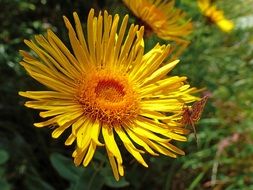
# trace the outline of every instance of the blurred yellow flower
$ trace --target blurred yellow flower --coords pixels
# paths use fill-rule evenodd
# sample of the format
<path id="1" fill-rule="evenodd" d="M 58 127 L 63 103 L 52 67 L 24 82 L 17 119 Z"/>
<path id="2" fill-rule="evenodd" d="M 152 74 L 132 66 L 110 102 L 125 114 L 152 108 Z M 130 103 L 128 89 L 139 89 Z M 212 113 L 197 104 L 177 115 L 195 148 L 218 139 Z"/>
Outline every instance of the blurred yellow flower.
<path id="1" fill-rule="evenodd" d="M 174 41 L 181 46 L 176 54 L 176 57 L 179 56 L 189 43 L 185 38 L 188 34 L 192 32 L 192 24 L 189 20 L 185 20 L 185 13 L 181 10 L 175 8 L 175 0 L 164 0 L 166 1 L 158 0 L 122 0 L 125 4 L 132 12 L 137 18 L 141 25 L 145 25 L 145 34 L 148 35 L 154 33 L 159 37 L 163 39 L 168 40 Z"/>
<path id="2" fill-rule="evenodd" d="M 78 15 L 74 12 L 75 30 L 65 16 L 64 19 L 68 32 L 73 54 L 50 29 L 46 36 L 40 35 L 35 36 L 35 40 L 24 41 L 33 51 L 33 55 L 21 50 L 24 59 L 21 63 L 31 77 L 46 86 L 50 90 L 20 92 L 19 95 L 32 99 L 24 104 L 28 107 L 41 110 L 40 116 L 48 120 L 33 124 L 37 127 L 56 126 L 52 133 L 52 138 L 57 138 L 68 129 L 71 133 L 65 142 L 65 146 L 76 143 L 76 148 L 72 155 L 76 166 L 82 164 L 86 167 L 92 159 L 97 147 L 105 147 L 114 175 L 117 180 L 124 175 L 123 160 L 114 135 L 119 137 L 128 152 L 143 166 L 148 167 L 142 156 L 145 151 L 153 155 L 163 154 L 174 158 L 185 153 L 171 144 L 173 140 L 180 141 L 186 141 L 187 130 L 179 123 L 185 104 L 199 99 L 191 94 L 197 90 L 184 83 L 187 77 L 172 76 L 168 77 L 167 75 L 179 61 L 163 63 L 170 51 L 170 45 L 157 45 L 144 55 L 143 38 L 144 28 L 133 25 L 126 31 L 129 16 L 125 16 L 119 28 L 119 15 L 111 16 L 105 11 L 96 17 L 92 8 L 87 22 L 87 39 L 85 39 Z"/>
<path id="3" fill-rule="evenodd" d="M 206 16 L 210 21 L 214 23 L 223 31 L 228 33 L 232 31 L 234 27 L 234 23 L 232 21 L 225 18 L 223 11 L 217 9 L 216 5 L 212 5 L 211 0 L 198 0 L 198 5 L 200 9 L 204 16 Z"/>

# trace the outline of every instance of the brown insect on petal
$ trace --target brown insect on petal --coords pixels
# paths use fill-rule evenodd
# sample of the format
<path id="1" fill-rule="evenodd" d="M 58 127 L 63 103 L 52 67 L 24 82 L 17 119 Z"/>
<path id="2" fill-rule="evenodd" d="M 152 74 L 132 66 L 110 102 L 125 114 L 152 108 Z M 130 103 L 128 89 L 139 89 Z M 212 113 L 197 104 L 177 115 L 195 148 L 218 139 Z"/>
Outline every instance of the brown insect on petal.
<path id="1" fill-rule="evenodd" d="M 181 119 L 180 123 L 186 126 L 188 125 L 192 126 L 197 144 L 198 144 L 197 138 L 195 125 L 198 121 L 199 120 L 204 109 L 206 103 L 209 97 L 210 96 L 206 95 L 201 100 L 196 102 L 190 107 L 188 106 L 184 108 L 184 111 L 182 115 L 182 119 Z"/>

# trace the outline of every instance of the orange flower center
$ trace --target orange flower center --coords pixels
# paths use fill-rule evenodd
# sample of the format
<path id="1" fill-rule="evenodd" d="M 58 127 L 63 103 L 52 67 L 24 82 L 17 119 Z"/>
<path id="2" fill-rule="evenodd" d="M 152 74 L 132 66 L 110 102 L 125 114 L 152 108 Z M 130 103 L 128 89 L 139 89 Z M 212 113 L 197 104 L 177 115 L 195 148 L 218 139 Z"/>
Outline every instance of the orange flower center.
<path id="1" fill-rule="evenodd" d="M 125 95 L 124 88 L 125 87 L 116 81 L 111 79 L 107 80 L 109 79 L 105 80 L 103 80 L 99 81 L 95 89 L 95 91 L 97 98 L 101 101 L 105 101 L 113 103 L 121 102 L 123 99 Z"/>
<path id="2" fill-rule="evenodd" d="M 139 110 L 139 100 L 137 95 L 133 89 L 133 85 L 130 84 L 127 76 L 123 75 L 122 73 L 114 72 L 107 70 L 100 70 L 91 72 L 81 79 L 78 86 L 77 93 L 76 97 L 78 102 L 82 105 L 85 115 L 90 118 L 94 120 L 98 119 L 102 123 L 104 123 L 112 126 L 115 125 L 119 125 L 122 123 L 129 121 L 133 119 L 138 116 Z"/>

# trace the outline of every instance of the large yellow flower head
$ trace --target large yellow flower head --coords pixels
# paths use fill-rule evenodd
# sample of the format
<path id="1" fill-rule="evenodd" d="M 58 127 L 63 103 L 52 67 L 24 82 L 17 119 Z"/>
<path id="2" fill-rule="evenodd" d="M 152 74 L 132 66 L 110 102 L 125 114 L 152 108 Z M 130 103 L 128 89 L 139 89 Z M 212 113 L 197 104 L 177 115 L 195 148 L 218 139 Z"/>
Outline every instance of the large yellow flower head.
<path id="1" fill-rule="evenodd" d="M 122 0 L 126 5 L 133 13 L 145 27 L 146 32 L 153 32 L 159 37 L 166 40 L 173 40 L 176 38 L 181 38 L 187 36 L 192 30 L 192 23 L 188 21 L 184 21 L 185 16 L 184 12 L 174 7 L 175 1 L 173 0 L 164 0 L 166 1 L 158 0 Z"/>
<path id="2" fill-rule="evenodd" d="M 214 23 L 223 31 L 228 33 L 232 31 L 234 27 L 234 23 L 230 20 L 226 19 L 222 10 L 218 10 L 216 6 L 217 5 L 212 5 L 211 0 L 198 0 L 198 5 L 200 9 L 204 16 L 206 16 L 210 21 Z"/>
<path id="3" fill-rule="evenodd" d="M 100 12 L 98 17 L 94 16 L 93 8 L 89 14 L 87 24 L 87 38 L 85 38 L 78 15 L 74 12 L 75 30 L 65 16 L 64 20 L 68 31 L 73 54 L 50 29 L 46 36 L 40 35 L 35 36 L 35 41 L 24 40 L 26 44 L 33 50 L 35 54 L 20 51 L 24 58 L 21 64 L 33 78 L 50 89 L 46 91 L 30 91 L 22 92 L 18 94 L 33 100 L 25 102 L 26 107 L 42 110 L 39 115 L 48 120 L 33 124 L 37 127 L 57 126 L 52 133 L 52 138 L 57 138 L 69 127 L 71 132 L 65 143 L 67 145 L 76 144 L 76 148 L 73 154 L 75 165 L 88 165 L 92 159 L 97 147 L 105 147 L 114 175 L 117 180 L 124 175 L 123 160 L 114 135 L 117 135 L 128 152 L 143 166 L 148 167 L 142 156 L 146 152 L 154 155 L 163 154 L 174 158 L 179 154 L 183 156 L 184 152 L 171 144 L 172 140 L 186 141 L 187 130 L 179 123 L 185 104 L 197 100 L 197 97 L 190 95 L 196 90 L 185 83 L 187 77 L 171 76 L 166 76 L 178 62 L 178 60 L 167 63 L 163 63 L 170 51 L 170 47 L 157 45 L 145 55 L 143 38 L 144 28 L 133 25 L 126 31 L 129 16 L 125 16 L 120 27 L 118 14 L 113 17 L 104 11 L 103 16 Z"/>

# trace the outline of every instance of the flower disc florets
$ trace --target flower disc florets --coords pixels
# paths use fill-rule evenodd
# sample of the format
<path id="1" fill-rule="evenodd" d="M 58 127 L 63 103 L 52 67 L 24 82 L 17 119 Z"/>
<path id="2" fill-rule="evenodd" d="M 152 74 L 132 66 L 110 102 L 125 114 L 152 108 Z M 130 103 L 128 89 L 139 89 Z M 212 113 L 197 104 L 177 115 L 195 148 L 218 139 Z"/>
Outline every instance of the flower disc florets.
<path id="1" fill-rule="evenodd" d="M 94 120 L 98 119 L 102 123 L 112 126 L 121 124 L 121 123 L 129 121 L 133 119 L 138 115 L 139 111 L 138 97 L 129 83 L 128 77 L 118 72 L 109 72 L 106 69 L 94 71 L 82 78 L 79 82 L 79 86 L 76 97 L 78 102 L 83 106 L 84 114 Z"/>

